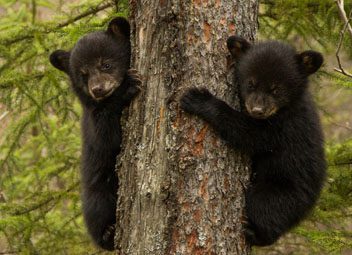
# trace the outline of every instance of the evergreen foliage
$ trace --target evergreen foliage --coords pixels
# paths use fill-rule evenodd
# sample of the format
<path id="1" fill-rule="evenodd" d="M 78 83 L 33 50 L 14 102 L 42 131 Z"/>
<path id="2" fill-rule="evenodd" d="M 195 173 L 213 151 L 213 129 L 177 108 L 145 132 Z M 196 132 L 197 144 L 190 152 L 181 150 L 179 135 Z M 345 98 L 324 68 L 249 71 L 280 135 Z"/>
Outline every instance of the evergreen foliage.
<path id="1" fill-rule="evenodd" d="M 85 254 L 101 252 L 91 244 L 82 220 L 79 187 L 80 134 L 79 125 L 80 107 L 69 87 L 68 79 L 49 64 L 48 57 L 51 51 L 58 48 L 69 49 L 77 39 L 88 32 L 105 28 L 107 22 L 114 16 L 126 16 L 126 1 L 119 2 L 96 0 L 72 1 L 34 0 L 30 1 L 0 0 L 2 15 L 0 19 L 0 136 L 0 254 Z"/>

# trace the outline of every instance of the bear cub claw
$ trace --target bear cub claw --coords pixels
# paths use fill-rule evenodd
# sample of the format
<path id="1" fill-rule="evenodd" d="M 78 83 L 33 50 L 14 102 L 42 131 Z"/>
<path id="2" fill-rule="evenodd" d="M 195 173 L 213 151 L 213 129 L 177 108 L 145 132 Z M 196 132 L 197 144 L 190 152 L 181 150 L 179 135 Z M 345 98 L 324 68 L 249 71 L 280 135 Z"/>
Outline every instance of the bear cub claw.
<path id="1" fill-rule="evenodd" d="M 114 250 L 114 241 L 115 229 L 115 225 L 109 225 L 105 230 L 103 233 L 101 240 L 101 242 L 100 246 L 105 249 L 110 251 Z"/>
<path id="2" fill-rule="evenodd" d="M 133 98 L 140 93 L 141 89 L 142 81 L 141 77 L 136 69 L 132 69 L 132 68 L 127 71 L 127 74 L 130 85 L 126 92 L 127 97 L 131 98 L 131 99 Z"/>
<path id="3" fill-rule="evenodd" d="M 107 227 L 104 232 L 102 238 L 104 242 L 107 242 L 111 240 L 112 237 L 113 239 L 115 232 L 115 226 L 113 225 L 111 225 Z"/>

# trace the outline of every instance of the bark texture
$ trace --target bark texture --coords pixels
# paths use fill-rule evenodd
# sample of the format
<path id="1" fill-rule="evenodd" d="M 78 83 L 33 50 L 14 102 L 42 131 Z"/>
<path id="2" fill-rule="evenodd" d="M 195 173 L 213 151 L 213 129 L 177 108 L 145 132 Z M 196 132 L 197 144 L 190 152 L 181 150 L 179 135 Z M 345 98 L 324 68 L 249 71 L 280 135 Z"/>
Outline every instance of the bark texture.
<path id="1" fill-rule="evenodd" d="M 130 0 L 131 14 L 131 23 L 134 30 L 132 41 L 134 53 L 133 59 L 134 67 L 139 70 L 143 78 L 143 89 L 130 108 L 125 130 L 124 148 L 117 162 L 119 181 L 119 194 L 117 214 L 117 228 L 115 241 L 117 254 L 148 254 L 152 255 L 165 254 L 195 255 L 206 254 L 248 254 L 249 250 L 244 241 L 242 230 L 244 199 L 243 192 L 248 179 L 249 173 L 245 157 L 230 149 L 214 133 L 208 125 L 199 119 L 181 112 L 178 106 L 179 95 L 187 88 L 193 86 L 204 86 L 216 95 L 227 100 L 230 104 L 239 106 L 236 97 L 237 90 L 228 74 L 226 60 L 227 53 L 226 40 L 228 36 L 237 33 L 253 41 L 257 28 L 258 0 L 194 0 L 190 1 L 168 0 Z"/>

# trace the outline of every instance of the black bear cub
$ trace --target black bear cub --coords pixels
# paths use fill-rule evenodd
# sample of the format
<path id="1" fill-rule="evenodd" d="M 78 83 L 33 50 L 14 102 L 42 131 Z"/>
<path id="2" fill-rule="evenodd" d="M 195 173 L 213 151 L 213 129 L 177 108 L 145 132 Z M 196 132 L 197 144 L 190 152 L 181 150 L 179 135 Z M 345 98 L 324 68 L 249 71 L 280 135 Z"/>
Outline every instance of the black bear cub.
<path id="1" fill-rule="evenodd" d="M 131 47 L 130 42 L 130 27 L 128 21 L 122 18 L 115 18 L 109 24 L 107 30 L 90 33 L 81 38 L 70 51 L 57 50 L 51 54 L 50 59 L 51 64 L 58 69 L 67 73 L 71 80 L 73 90 L 80 100 L 83 109 L 82 130 L 83 141 L 81 174 L 82 192 L 83 214 L 89 232 L 96 244 L 105 249 L 110 250 L 114 249 L 115 216 L 117 196 L 117 189 L 118 181 L 114 170 L 116 157 L 119 152 L 122 138 L 120 120 L 121 115 L 123 110 L 140 91 L 139 86 L 141 82 L 136 71 L 130 68 Z"/>
<path id="2" fill-rule="evenodd" d="M 306 51 L 298 54 L 295 49 L 283 43 L 275 41 L 269 41 L 252 45 L 244 39 L 233 35 L 227 42 L 232 57 L 237 63 L 238 80 L 240 85 L 240 96 L 243 112 L 236 111 L 226 103 L 212 95 L 208 90 L 195 88 L 188 90 L 182 97 L 180 103 L 182 109 L 187 112 L 198 116 L 208 122 L 221 137 L 234 147 L 250 155 L 252 162 L 252 170 L 250 184 L 246 192 L 246 239 L 249 244 L 260 246 L 271 245 L 283 234 L 300 222 L 312 208 L 316 202 L 322 188 L 326 171 L 326 165 L 323 146 L 323 137 L 318 115 L 312 99 L 308 89 L 308 77 L 319 69 L 323 62 L 322 54 L 312 51 Z"/>

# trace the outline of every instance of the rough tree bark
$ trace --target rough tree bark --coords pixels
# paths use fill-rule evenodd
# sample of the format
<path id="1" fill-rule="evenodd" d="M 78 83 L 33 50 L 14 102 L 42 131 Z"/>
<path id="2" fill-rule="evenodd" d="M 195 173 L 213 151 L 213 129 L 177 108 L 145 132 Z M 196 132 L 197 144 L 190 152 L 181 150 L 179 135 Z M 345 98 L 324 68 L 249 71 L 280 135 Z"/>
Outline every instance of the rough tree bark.
<path id="1" fill-rule="evenodd" d="M 226 68 L 226 39 L 235 32 L 253 41 L 256 33 L 258 0 L 196 0 L 190 1 L 168 0 L 130 0 L 131 16 L 131 23 L 134 30 L 132 41 L 134 52 L 133 62 L 135 68 L 139 70 L 144 80 L 142 93 L 137 97 L 130 109 L 125 131 L 124 149 L 117 161 L 119 181 L 116 242 L 117 254 L 125 255 L 130 254 L 183 254 L 187 255 L 198 254 L 248 254 L 249 250 L 244 241 L 242 230 L 243 215 L 242 210 L 244 205 L 243 192 L 249 173 L 243 156 L 227 147 L 213 132 L 210 127 L 199 119 L 181 112 L 178 106 L 178 98 L 185 89 L 192 86 L 205 86 L 218 96 L 237 106 L 236 86 L 230 84 Z"/>

